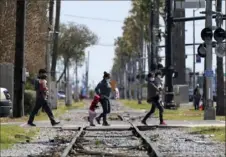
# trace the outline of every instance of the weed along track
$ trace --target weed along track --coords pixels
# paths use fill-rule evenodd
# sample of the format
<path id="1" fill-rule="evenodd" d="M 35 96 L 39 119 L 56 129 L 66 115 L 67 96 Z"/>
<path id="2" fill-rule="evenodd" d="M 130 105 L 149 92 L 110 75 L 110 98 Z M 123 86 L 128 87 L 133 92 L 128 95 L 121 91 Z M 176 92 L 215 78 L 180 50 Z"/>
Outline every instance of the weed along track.
<path id="1" fill-rule="evenodd" d="M 84 131 L 81 137 L 79 137 L 77 141 L 74 145 L 69 155 L 71 157 L 87 157 L 91 155 L 97 157 L 97 156 L 126 157 L 143 157 L 147 156 L 147 154 L 142 143 L 141 139 L 140 139 L 133 135 L 132 131 Z"/>
<path id="2" fill-rule="evenodd" d="M 61 157 L 103 157 L 101 156 L 108 157 L 152 157 L 157 156 L 156 152 L 151 147 L 150 143 L 148 143 L 143 134 L 140 134 L 140 132 L 137 127 L 136 127 L 132 125 L 131 127 L 126 129 L 127 128 L 117 130 L 116 128 L 111 128 L 111 127 L 103 129 L 101 131 L 97 129 L 95 130 L 90 130 L 87 128 L 81 128 L 79 132 L 74 138 L 71 143 L 64 151 Z"/>

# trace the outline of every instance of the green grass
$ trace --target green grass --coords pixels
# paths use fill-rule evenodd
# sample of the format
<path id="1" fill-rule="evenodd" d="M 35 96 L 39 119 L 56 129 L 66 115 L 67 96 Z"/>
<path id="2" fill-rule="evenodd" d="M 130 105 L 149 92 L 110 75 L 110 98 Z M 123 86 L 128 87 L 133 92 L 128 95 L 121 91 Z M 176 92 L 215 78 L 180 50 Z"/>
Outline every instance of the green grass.
<path id="1" fill-rule="evenodd" d="M 142 104 L 138 104 L 138 102 L 134 100 L 121 100 L 119 101 L 123 103 L 122 104 L 130 108 L 139 110 L 146 109 L 144 110 L 149 110 L 151 106 L 150 104 L 149 104 L 145 101 L 142 102 Z"/>
<path id="2" fill-rule="evenodd" d="M 194 127 L 196 128 L 191 128 L 190 133 L 195 134 L 211 135 L 214 135 L 211 138 L 217 141 L 224 142 L 226 142 L 225 135 L 225 127 Z"/>
<path id="3" fill-rule="evenodd" d="M 57 117 L 58 117 L 67 112 L 70 110 L 82 108 L 84 107 L 84 102 L 80 102 L 74 103 L 70 106 L 66 106 L 64 103 L 64 101 L 60 101 L 59 100 L 57 109 L 54 109 L 53 112 L 54 116 Z M 23 122 L 28 120 L 28 116 L 24 116 L 20 118 L 0 118 L 1 123 L 8 122 Z M 49 120 L 48 119 L 48 117 L 46 113 L 44 112 L 40 112 L 40 114 L 39 114 L 35 117 L 35 121 Z"/>
<path id="4" fill-rule="evenodd" d="M 13 144 L 20 142 L 24 142 L 34 136 L 39 132 L 39 129 L 37 128 L 24 128 L 14 125 L 0 125 L 0 146 L 1 150 L 4 149 L 10 148 Z"/>
<path id="5" fill-rule="evenodd" d="M 53 113 L 55 117 L 58 117 L 62 115 L 70 110 L 76 109 L 84 107 L 84 103 L 82 102 L 74 103 L 70 106 L 67 106 L 63 103 L 65 102 L 60 102 L 58 105 L 57 109 L 52 111 L 54 112 Z M 35 116 L 35 120 L 39 121 L 44 120 L 48 120 L 48 117 L 46 113 L 45 112 L 41 112 L 40 115 L 39 114 L 36 118 Z"/>
<path id="6" fill-rule="evenodd" d="M 202 111 L 194 110 L 193 107 L 189 106 L 190 107 L 180 107 L 179 109 L 175 110 L 171 110 L 165 109 L 164 112 L 164 119 L 169 120 L 203 120 L 204 114 L 203 116 L 204 112 Z M 146 110 L 150 110 L 151 106 L 151 104 L 149 104 L 145 101 L 142 102 L 142 104 L 138 104 L 137 101 L 131 100 L 120 100 L 122 103 L 123 104 L 128 107 L 133 109 L 140 110 L 144 109 Z M 217 116 L 216 120 L 221 120 L 225 121 L 225 117 L 223 116 Z M 156 109 L 155 116 L 158 116 L 159 112 L 158 109 Z"/>

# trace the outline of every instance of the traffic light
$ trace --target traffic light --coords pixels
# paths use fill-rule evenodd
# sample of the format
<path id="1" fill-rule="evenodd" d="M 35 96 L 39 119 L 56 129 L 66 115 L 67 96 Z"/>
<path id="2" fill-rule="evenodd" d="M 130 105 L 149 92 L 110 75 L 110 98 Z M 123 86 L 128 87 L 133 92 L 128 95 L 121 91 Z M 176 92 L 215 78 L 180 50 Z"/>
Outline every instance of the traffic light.
<path id="1" fill-rule="evenodd" d="M 197 50 L 198 54 L 200 57 L 205 58 L 206 56 L 206 45 L 204 44 L 200 44 Z"/>
<path id="2" fill-rule="evenodd" d="M 201 31 L 201 37 L 203 41 L 205 41 L 209 39 L 211 40 L 213 36 L 213 34 L 212 29 L 211 29 L 207 27 L 205 28 Z"/>
<path id="3" fill-rule="evenodd" d="M 215 48 L 216 52 L 215 50 L 217 56 L 220 57 L 224 57 L 225 53 L 225 47 L 223 43 L 222 44 L 223 40 L 225 40 L 226 37 L 225 30 L 219 27 L 220 28 L 217 28 L 214 32 L 214 38 L 217 42 L 216 49 Z"/>
<path id="4" fill-rule="evenodd" d="M 214 32 L 214 38 L 218 43 L 222 42 L 225 38 L 226 37 L 225 30 L 219 27 L 220 28 L 217 28 Z"/>
<path id="5" fill-rule="evenodd" d="M 208 40 L 212 40 L 213 34 L 212 29 L 211 29 L 207 27 L 205 28 L 201 31 L 201 37 L 204 42 L 204 43 L 199 45 L 198 50 L 197 48 L 198 54 L 199 56 L 205 58 L 206 56 L 206 51 L 207 53 L 205 41 Z"/>

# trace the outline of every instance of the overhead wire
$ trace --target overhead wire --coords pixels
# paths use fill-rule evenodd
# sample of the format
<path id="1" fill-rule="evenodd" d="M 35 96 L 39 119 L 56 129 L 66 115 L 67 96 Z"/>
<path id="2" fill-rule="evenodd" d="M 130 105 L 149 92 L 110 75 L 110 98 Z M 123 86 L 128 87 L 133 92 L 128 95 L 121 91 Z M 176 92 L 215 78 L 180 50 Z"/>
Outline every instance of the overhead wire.
<path id="1" fill-rule="evenodd" d="M 124 21 L 112 19 L 103 18 L 95 17 L 91 17 L 81 16 L 69 14 L 63 14 L 63 16 L 65 16 L 75 18 L 86 19 L 100 21 L 110 22 L 123 23 Z M 92 45 L 94 46 L 109 47 L 115 47 L 115 46 L 114 44 L 110 44 L 101 43 L 97 44 Z M 186 54 L 186 56 L 191 56 L 194 54 Z M 161 56 L 161 58 L 165 58 L 165 56 Z M 188 45 L 191 46 L 193 45 Z"/>
<path id="2" fill-rule="evenodd" d="M 96 17 L 92 17 L 80 16 L 68 14 L 63 14 L 63 16 L 71 17 L 76 18 L 84 19 L 95 20 L 100 21 L 111 22 L 122 23 L 125 21 L 111 19 L 103 18 Z"/>

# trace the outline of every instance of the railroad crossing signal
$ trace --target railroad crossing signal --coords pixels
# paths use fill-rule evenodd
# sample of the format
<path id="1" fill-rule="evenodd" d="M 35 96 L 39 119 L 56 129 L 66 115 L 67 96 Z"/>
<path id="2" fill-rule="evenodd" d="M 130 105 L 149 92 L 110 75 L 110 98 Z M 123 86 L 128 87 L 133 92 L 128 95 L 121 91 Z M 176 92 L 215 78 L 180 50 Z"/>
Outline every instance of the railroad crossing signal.
<path id="1" fill-rule="evenodd" d="M 222 42 L 225 38 L 226 37 L 225 30 L 221 28 L 217 28 L 214 32 L 214 39 L 218 42 Z"/>

